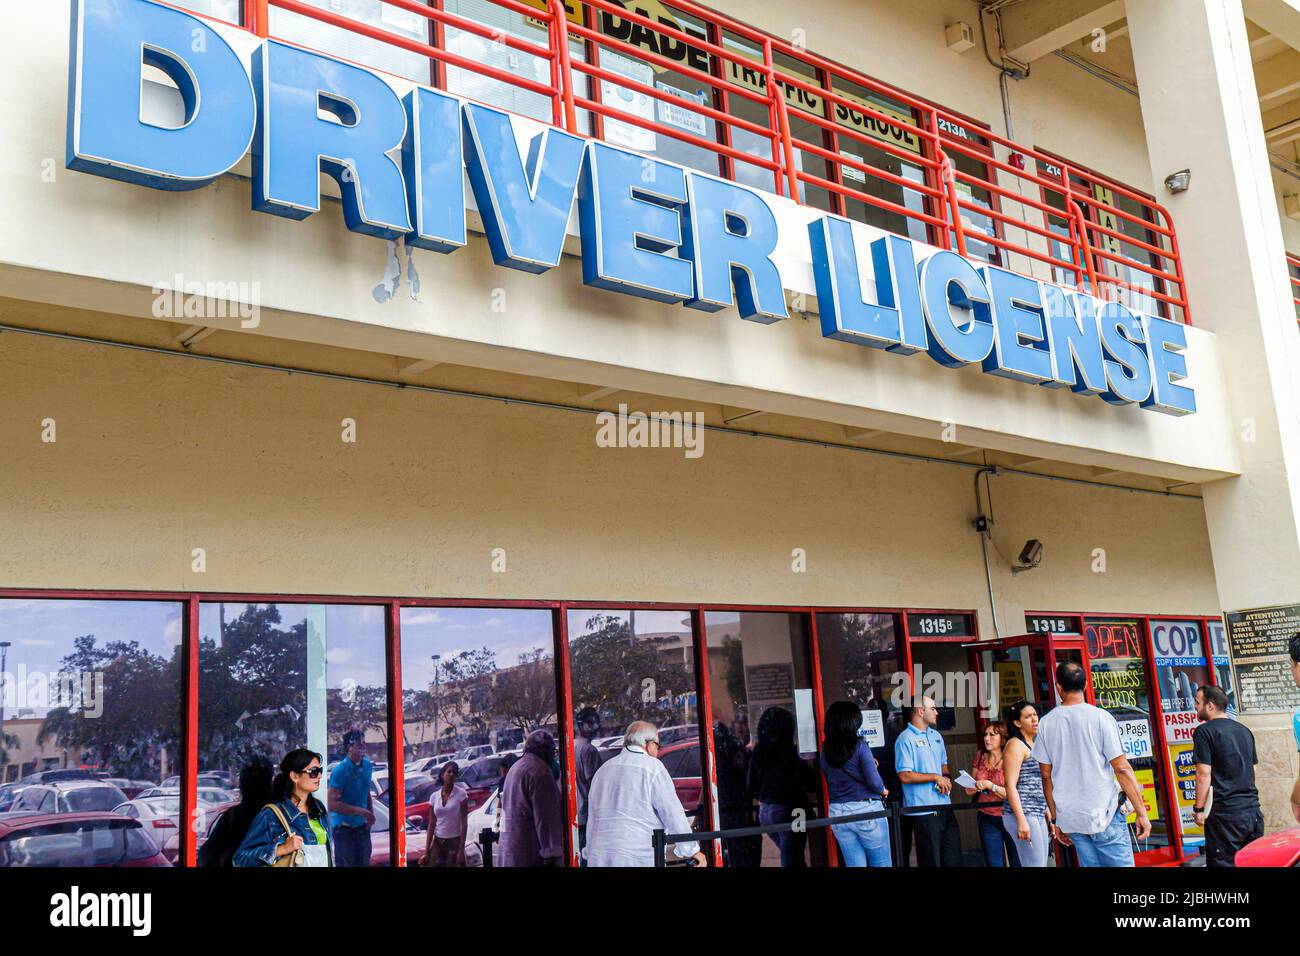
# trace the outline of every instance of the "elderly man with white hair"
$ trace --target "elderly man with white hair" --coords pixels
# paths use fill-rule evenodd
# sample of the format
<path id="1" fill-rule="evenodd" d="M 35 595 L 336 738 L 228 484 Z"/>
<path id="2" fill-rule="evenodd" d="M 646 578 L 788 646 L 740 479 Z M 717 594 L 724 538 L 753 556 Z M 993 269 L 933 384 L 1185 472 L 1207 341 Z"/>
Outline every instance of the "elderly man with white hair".
<path id="1" fill-rule="evenodd" d="M 587 842 L 584 854 L 589 867 L 611 866 L 650 867 L 655 865 L 652 837 L 654 829 L 662 829 L 669 833 L 689 833 L 690 825 L 680 803 L 670 774 L 658 758 L 660 747 L 657 728 L 651 723 L 637 720 L 627 728 L 621 752 L 603 764 L 595 774 L 588 795 Z M 708 862 L 696 842 L 673 844 L 672 851 L 680 858 L 694 857 L 700 866 Z"/>

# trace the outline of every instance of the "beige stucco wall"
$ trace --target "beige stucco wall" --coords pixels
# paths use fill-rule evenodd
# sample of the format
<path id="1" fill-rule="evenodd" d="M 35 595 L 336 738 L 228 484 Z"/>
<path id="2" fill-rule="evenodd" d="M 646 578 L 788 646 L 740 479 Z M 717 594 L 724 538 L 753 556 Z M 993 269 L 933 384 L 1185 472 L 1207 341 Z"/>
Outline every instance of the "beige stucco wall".
<path id="1" fill-rule="evenodd" d="M 688 461 L 681 450 L 598 448 L 595 416 L 306 377 L 15 334 L 1 336 L 0 371 L 7 398 L 0 436 L 7 457 L 0 484 L 8 518 L 0 529 L 0 583 L 12 585 L 472 596 L 929 606 L 983 609 L 983 631 L 992 632 L 978 536 L 968 527 L 975 510 L 972 468 L 707 432 L 703 457 Z M 1006 475 L 992 480 L 997 541 L 1010 558 L 1029 536 L 1043 539 L 1047 555 L 1040 570 L 1011 579 L 1000 558 L 995 580 L 1008 631 L 1019 631 L 1016 608 L 1215 613 L 1214 590 L 1200 501 Z M 492 573 L 489 553 L 499 546 L 508 552 L 508 573 Z M 207 573 L 191 573 L 191 549 L 206 548 Z M 807 550 L 808 573 L 791 573 L 793 548 Z M 357 443 L 341 442 L 342 419 L 357 421 Z M 57 422 L 57 443 L 41 442 L 41 421 Z M 1096 548 L 1106 549 L 1106 573 L 1092 571 Z"/>

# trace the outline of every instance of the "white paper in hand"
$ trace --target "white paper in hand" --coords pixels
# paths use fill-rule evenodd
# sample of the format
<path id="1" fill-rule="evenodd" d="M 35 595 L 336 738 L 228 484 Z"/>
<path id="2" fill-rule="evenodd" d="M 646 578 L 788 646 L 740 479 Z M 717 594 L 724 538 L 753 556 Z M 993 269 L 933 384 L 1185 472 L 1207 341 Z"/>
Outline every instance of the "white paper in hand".
<path id="1" fill-rule="evenodd" d="M 956 785 L 963 788 L 976 788 L 977 782 L 964 769 L 957 777 L 955 781 Z"/>

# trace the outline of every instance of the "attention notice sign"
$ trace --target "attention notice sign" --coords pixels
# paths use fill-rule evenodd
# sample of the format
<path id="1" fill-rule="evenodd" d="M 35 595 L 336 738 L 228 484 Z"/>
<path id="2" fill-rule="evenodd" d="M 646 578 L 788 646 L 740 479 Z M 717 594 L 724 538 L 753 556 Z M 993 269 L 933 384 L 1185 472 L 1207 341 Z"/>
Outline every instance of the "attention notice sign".
<path id="1" fill-rule="evenodd" d="M 1227 612 L 1225 616 L 1237 686 L 1240 690 L 1240 710 L 1245 713 L 1289 712 L 1300 703 L 1300 693 L 1291 676 L 1288 646 L 1291 637 L 1300 631 L 1300 604 Z"/>

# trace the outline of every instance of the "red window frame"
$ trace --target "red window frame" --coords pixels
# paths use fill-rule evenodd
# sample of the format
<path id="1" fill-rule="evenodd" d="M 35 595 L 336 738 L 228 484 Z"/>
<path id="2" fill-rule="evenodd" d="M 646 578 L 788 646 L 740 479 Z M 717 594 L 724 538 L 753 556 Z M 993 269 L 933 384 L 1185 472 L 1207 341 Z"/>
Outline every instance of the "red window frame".
<path id="1" fill-rule="evenodd" d="M 816 628 L 818 614 L 889 614 L 897 620 L 900 664 L 910 672 L 912 640 L 960 643 L 978 639 L 978 614 L 971 609 L 659 602 L 403 597 L 365 595 L 34 588 L 0 588 L 0 600 L 167 602 L 182 606 L 181 664 L 182 743 L 181 770 L 182 808 L 186 819 L 193 819 L 197 804 L 199 697 L 199 613 L 201 603 L 312 604 L 383 607 L 385 614 L 385 655 L 387 691 L 391 864 L 406 866 L 403 729 L 401 667 L 401 609 L 409 607 L 483 608 L 551 610 L 557 717 L 566 812 L 566 852 L 570 866 L 578 864 L 568 621 L 569 610 L 632 610 L 681 611 L 690 614 L 700 730 L 702 773 L 712 799 L 705 801 L 706 820 L 700 821 L 701 829 L 713 829 L 719 821 L 705 614 L 712 611 L 744 611 L 798 614 L 805 618 L 814 702 L 816 736 L 820 746 L 825 701 Z M 960 615 L 969 618 L 971 635 L 948 638 L 911 638 L 907 633 L 907 615 L 917 613 Z M 179 865 L 195 867 L 197 847 L 192 827 L 181 827 Z M 720 846 L 714 842 L 714 865 L 722 864 Z M 834 841 L 828 841 L 831 863 L 835 862 Z M 821 783 L 824 802 L 827 797 L 824 778 Z"/>

